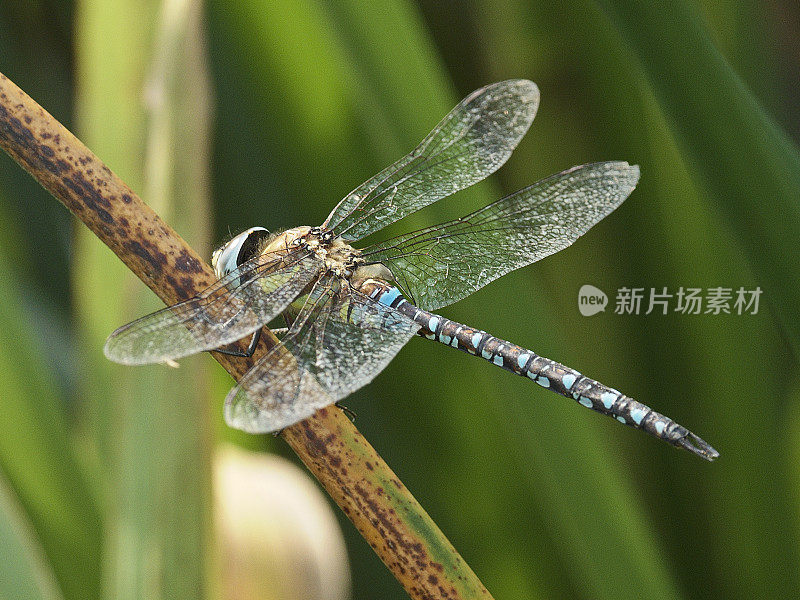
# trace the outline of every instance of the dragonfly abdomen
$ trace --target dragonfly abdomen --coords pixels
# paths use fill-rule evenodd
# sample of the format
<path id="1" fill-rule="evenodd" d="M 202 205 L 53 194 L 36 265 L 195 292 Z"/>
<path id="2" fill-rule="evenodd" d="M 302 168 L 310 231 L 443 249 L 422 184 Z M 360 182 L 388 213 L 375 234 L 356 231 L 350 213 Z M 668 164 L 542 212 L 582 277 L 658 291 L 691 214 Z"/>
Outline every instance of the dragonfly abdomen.
<path id="1" fill-rule="evenodd" d="M 483 358 L 492 363 L 518 375 L 526 377 L 542 387 L 574 400 L 585 407 L 612 417 L 622 423 L 645 431 L 674 445 L 683 447 L 709 460 L 717 457 L 718 453 L 704 441 L 676 422 L 627 396 L 622 393 L 557 362 L 538 355 L 532 351 L 482 331 L 419 308 L 407 302 L 398 288 L 384 284 L 373 289 L 370 295 L 381 303 L 394 308 L 420 325 L 419 335 Z"/>

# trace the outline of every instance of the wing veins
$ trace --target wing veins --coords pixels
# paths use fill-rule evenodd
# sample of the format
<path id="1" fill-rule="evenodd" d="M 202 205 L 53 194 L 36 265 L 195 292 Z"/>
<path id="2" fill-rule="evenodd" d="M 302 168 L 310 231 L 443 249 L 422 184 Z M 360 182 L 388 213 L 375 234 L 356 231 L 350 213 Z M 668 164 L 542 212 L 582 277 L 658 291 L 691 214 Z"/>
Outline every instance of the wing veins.
<path id="1" fill-rule="evenodd" d="M 621 203 L 633 190 L 638 180 L 638 167 L 622 162 L 607 162 L 578 166 L 549 177 L 461 218 L 399 236 L 362 249 L 362 257 L 374 263 L 383 263 L 398 278 L 406 281 L 406 289 L 422 308 L 433 310 L 462 298 L 506 273 L 536 261 L 568 246 Z"/>
<path id="2" fill-rule="evenodd" d="M 529 127 L 538 106 L 538 90 L 532 82 L 521 80 L 510 80 L 485 87 L 469 95 L 447 114 L 414 150 L 345 196 L 332 211 L 323 225 L 351 241 L 356 241 L 428 205 L 484 179 L 504 163 Z M 392 195 L 393 201 L 381 202 L 388 193 Z"/>
<path id="3" fill-rule="evenodd" d="M 338 232 L 342 237 L 346 237 L 346 233 L 372 216 L 378 211 L 391 205 L 391 200 L 384 206 L 374 204 L 374 201 L 385 196 L 386 194 L 403 186 L 403 191 L 409 191 L 414 190 L 417 186 L 422 185 L 424 181 L 403 185 L 408 181 L 414 177 L 425 173 L 431 169 L 439 166 L 462 156 L 467 156 L 467 151 L 436 163 L 429 163 L 429 159 L 434 157 L 425 157 L 425 159 L 421 164 L 425 166 L 411 170 L 403 179 L 396 182 L 390 187 L 381 190 L 378 195 L 366 202 L 359 203 L 359 205 L 353 208 L 342 221 L 343 222 L 357 211 L 367 209 L 362 215 L 349 226 L 342 231 Z M 409 200 L 417 200 L 425 194 L 421 193 L 416 196 L 410 197 Z"/>

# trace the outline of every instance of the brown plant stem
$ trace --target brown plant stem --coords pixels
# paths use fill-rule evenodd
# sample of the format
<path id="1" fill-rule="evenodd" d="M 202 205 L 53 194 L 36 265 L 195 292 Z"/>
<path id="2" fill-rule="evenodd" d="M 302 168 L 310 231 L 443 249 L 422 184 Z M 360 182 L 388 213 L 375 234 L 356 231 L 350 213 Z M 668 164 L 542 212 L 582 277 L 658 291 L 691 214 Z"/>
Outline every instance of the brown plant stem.
<path id="1" fill-rule="evenodd" d="M 98 236 L 165 303 L 172 304 L 192 297 L 216 281 L 212 269 L 165 222 L 69 131 L 0 72 L 0 146 Z M 281 434 L 412 597 L 416 599 L 443 599 L 492 598 L 485 588 L 412 495 L 345 415 L 337 409 L 323 409 L 308 419 L 284 430 Z M 258 355 L 246 360 L 213 353 L 214 358 L 237 380 L 246 372 Z M 262 351 L 276 342 L 275 336 L 263 336 Z"/>

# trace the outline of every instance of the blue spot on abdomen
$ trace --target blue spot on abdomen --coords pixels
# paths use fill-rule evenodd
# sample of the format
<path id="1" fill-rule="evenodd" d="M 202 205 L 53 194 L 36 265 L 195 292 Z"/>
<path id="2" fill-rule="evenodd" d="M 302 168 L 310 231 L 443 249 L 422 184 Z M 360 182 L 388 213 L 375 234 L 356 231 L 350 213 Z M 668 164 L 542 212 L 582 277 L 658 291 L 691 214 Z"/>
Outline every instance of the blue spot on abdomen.
<path id="1" fill-rule="evenodd" d="M 638 408 L 636 408 L 630 411 L 630 416 L 633 421 L 638 425 L 640 425 L 643 419 L 646 414 L 645 410 Z"/>
<path id="2" fill-rule="evenodd" d="M 482 333 L 478 332 L 477 332 L 473 334 L 471 342 L 472 342 L 472 346 L 476 349 L 477 349 L 483 337 Z"/>
<path id="3" fill-rule="evenodd" d="M 396 287 L 392 287 L 377 300 L 382 304 L 387 306 L 391 306 L 392 304 L 401 294 L 400 290 Z"/>
<path id="4" fill-rule="evenodd" d="M 617 398 L 617 395 L 609 392 L 605 392 L 601 394 L 601 400 L 606 409 L 610 410 Z"/>
<path id="5" fill-rule="evenodd" d="M 576 380 L 576 376 L 568 373 L 562 377 L 562 382 L 564 386 L 567 390 L 570 390 Z"/>
<path id="6" fill-rule="evenodd" d="M 428 325 L 428 329 L 433 333 L 435 333 L 437 328 L 438 328 L 439 322 L 439 318 L 437 317 L 432 317 L 429 321 Z"/>

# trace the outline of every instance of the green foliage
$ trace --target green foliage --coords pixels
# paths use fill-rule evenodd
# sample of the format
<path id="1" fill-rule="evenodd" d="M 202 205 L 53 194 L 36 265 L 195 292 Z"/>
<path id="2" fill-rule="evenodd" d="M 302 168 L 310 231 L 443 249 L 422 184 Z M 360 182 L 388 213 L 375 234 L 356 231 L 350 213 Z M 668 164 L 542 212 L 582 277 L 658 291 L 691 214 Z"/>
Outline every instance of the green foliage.
<path id="1" fill-rule="evenodd" d="M 44 598 L 50 600 L 57 600 L 62 597 L 59 592 L 51 566 L 45 558 L 36 535 L 6 481 L 0 481 L 0 552 L 5 559 L 0 565 L 0 598 L 17 598 L 21 600 Z"/>
<path id="2" fill-rule="evenodd" d="M 489 181 L 408 219 L 396 232 L 458 216 L 560 169 L 595 160 L 624 160 L 641 165 L 641 184 L 625 204 L 568 250 L 503 279 L 445 311 L 446 315 L 515 341 L 597 378 L 687 425 L 719 449 L 722 457 L 712 465 L 613 423 L 487 364 L 416 339 L 372 385 L 348 400 L 358 424 L 496 597 L 681 598 L 797 597 L 800 413 L 797 409 L 798 274 L 797 243 L 800 172 L 797 147 L 777 124 L 799 122 L 783 57 L 763 22 L 782 22 L 781 3 L 634 3 L 612 0 L 553 5 L 520 0 L 331 2 L 211 1 L 206 5 L 214 116 L 211 207 L 204 205 L 201 190 L 180 185 L 205 167 L 197 145 L 179 133 L 202 119 L 184 99 L 207 97 L 201 88 L 167 88 L 166 109 L 143 92 L 159 57 L 167 61 L 163 77 L 192 72 L 159 27 L 159 2 L 82 2 L 75 15 L 60 2 L 0 4 L 0 69 L 65 122 L 78 121 L 77 134 L 146 198 L 194 245 L 207 245 L 250 225 L 278 228 L 320 223 L 341 196 L 409 149 L 467 92 L 489 82 L 520 76 L 536 81 L 543 95 L 538 117 L 508 165 Z M 160 371 L 114 368 L 103 359 L 100 344 L 113 327 L 149 309 L 116 259 L 82 232 L 70 241 L 70 220 L 9 159 L 0 158 L 0 299 L 3 305 L 0 420 L 0 556 L 0 592 L 10 597 L 188 597 L 211 597 L 208 470 L 214 441 L 208 415 L 221 413 L 220 395 L 178 394 L 194 387 Z M 764 289 L 758 315 L 613 314 L 617 288 L 718 287 Z M 401 598 L 405 595 L 346 521 L 355 597 Z M 577 291 L 586 282 L 605 290 L 613 302 L 605 312 L 587 319 L 577 312 Z M 193 383 L 210 362 L 202 358 L 178 370 Z M 230 381 L 214 371 L 211 388 L 223 391 Z M 283 451 L 281 442 L 246 440 Z M 786 45 L 799 34 L 784 25 Z"/>

